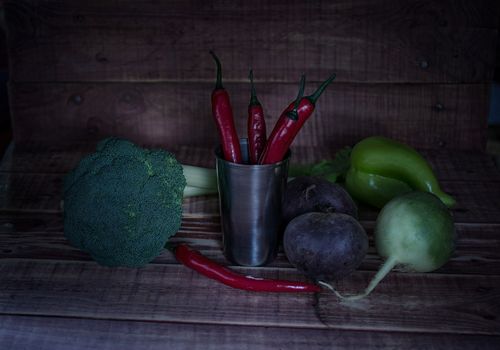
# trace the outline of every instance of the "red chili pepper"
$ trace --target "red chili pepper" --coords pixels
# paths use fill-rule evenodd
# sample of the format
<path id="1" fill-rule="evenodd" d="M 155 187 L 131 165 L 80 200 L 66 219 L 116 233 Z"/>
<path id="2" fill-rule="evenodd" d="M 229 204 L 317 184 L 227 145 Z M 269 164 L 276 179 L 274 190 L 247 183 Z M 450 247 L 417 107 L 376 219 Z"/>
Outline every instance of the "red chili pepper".
<path id="1" fill-rule="evenodd" d="M 310 292 L 312 293 L 321 291 L 321 287 L 314 284 L 302 282 L 296 282 L 283 280 L 261 279 L 241 275 L 225 267 L 220 265 L 204 256 L 200 253 L 184 244 L 179 244 L 174 251 L 177 260 L 186 266 L 209 278 L 216 280 L 224 284 L 234 288 L 250 291 L 261 292 Z"/>
<path id="2" fill-rule="evenodd" d="M 225 160 L 236 163 L 241 163 L 242 159 L 240 145 L 234 122 L 232 108 L 231 106 L 228 92 L 223 88 L 222 81 L 222 75 L 221 64 L 217 56 L 211 51 L 210 52 L 216 63 L 217 67 L 217 77 L 215 89 L 213 90 L 211 98 L 212 108 L 212 114 L 215 121 L 221 142 L 223 155 Z"/>
<path id="3" fill-rule="evenodd" d="M 248 108 L 248 117 L 247 128 L 248 136 L 249 158 L 251 164 L 257 164 L 260 157 L 264 149 L 266 141 L 266 125 L 262 106 L 257 97 L 255 87 L 253 81 L 253 72 L 250 70 L 249 78 L 251 83 L 251 96 Z"/>
<path id="4" fill-rule="evenodd" d="M 285 109 L 278 120 L 267 141 L 266 146 L 258 164 L 271 164 L 281 161 L 287 152 L 295 137 L 305 122 L 311 115 L 314 111 L 316 102 L 327 86 L 335 79 L 336 75 L 334 74 L 323 82 L 313 94 L 305 97 L 299 97 Z"/>

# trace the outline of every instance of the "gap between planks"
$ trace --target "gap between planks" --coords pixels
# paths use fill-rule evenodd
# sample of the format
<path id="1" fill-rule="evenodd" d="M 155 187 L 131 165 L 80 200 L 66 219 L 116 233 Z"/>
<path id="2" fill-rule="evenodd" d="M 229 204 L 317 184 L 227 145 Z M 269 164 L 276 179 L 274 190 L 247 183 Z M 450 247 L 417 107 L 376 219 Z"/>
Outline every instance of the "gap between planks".
<path id="1" fill-rule="evenodd" d="M 371 332 L 322 330 L 313 330 L 301 331 L 301 328 L 287 328 L 248 326 L 212 326 L 189 323 L 101 320 L 65 317 L 37 317 L 6 315 L 0 322 L 3 326 L 0 332 L 0 343 L 3 334 L 7 334 L 9 341 L 19 346 L 26 344 L 27 348 L 35 347 L 41 350 L 48 349 L 52 350 L 67 349 L 68 338 L 79 347 L 91 348 L 95 346 L 94 338 L 98 335 L 100 347 L 123 349 L 147 346 L 149 350 L 164 349 L 167 342 L 171 348 L 231 350 L 244 344 L 251 344 L 251 349 L 260 350 L 273 348 L 302 349 L 306 343 L 309 350 L 324 349 L 333 345 L 343 348 L 364 349 L 372 349 L 374 345 L 400 349 L 420 349 L 420 344 L 440 344 L 440 348 L 466 348 L 497 349 L 500 340 L 497 336 L 477 336 L 396 332 Z"/>
<path id="2" fill-rule="evenodd" d="M 393 274 L 387 277 L 372 295 L 358 302 L 342 303 L 331 293 L 319 293 L 319 300 L 310 295 L 244 292 L 226 287 L 186 269 L 175 266 L 150 266 L 137 272 L 119 268 L 111 270 L 99 268 L 95 263 L 67 262 L 61 263 L 32 260 L 18 262 L 10 261 L 0 265 L 4 290 L 0 290 L 0 314 L 72 316 L 95 316 L 99 319 L 124 319 L 230 325 L 340 329 L 351 330 L 422 332 L 429 333 L 500 335 L 496 314 L 498 307 L 498 288 L 499 277 L 485 276 L 442 276 L 430 274 Z M 371 274 L 359 272 L 350 280 L 339 284 L 341 290 L 357 291 L 365 286 Z M 287 274 L 261 270 L 262 278 L 286 278 Z M 429 326 L 430 321 L 441 322 L 441 328 Z M 438 297 L 448 289 L 446 298 Z M 219 298 L 210 298 L 215 293 Z"/>

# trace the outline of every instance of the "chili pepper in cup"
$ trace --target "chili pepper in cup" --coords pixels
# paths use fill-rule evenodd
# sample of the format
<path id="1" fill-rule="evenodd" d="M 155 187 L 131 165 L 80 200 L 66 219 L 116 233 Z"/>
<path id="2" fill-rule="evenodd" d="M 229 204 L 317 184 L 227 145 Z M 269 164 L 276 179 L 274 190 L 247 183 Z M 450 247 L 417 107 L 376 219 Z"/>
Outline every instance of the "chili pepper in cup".
<path id="1" fill-rule="evenodd" d="M 333 74 L 319 86 L 313 94 L 301 98 L 291 103 L 283 112 L 279 118 L 267 141 L 264 151 L 259 160 L 259 164 L 269 164 L 281 161 L 292 143 L 295 137 L 305 122 L 311 115 L 314 111 L 316 102 L 328 85 L 335 79 L 336 75 Z"/>
<path id="2" fill-rule="evenodd" d="M 247 124 L 248 142 L 250 164 L 257 164 L 260 156 L 264 149 L 266 141 L 266 126 L 263 108 L 257 97 L 253 79 L 253 71 L 250 70 L 249 78 L 251 83 L 251 96 L 248 108 L 248 120 Z"/>
<path id="3" fill-rule="evenodd" d="M 215 120 L 221 143 L 224 159 L 231 162 L 238 163 L 242 163 L 242 158 L 240 145 L 234 122 L 232 108 L 227 90 L 225 90 L 222 84 L 222 70 L 220 61 L 214 52 L 210 51 L 210 53 L 216 62 L 217 68 L 216 86 L 211 95 L 212 111 L 213 118 Z"/>
<path id="4" fill-rule="evenodd" d="M 266 144 L 264 151 L 259 160 L 259 164 L 272 164 L 280 161 L 286 153 L 288 149 L 287 142 L 283 140 L 292 140 L 294 136 L 290 134 L 294 131 L 293 126 L 297 124 L 298 116 L 298 108 L 301 101 L 302 100 L 305 87 L 305 76 L 302 75 L 299 86 L 299 91 L 296 98 L 281 115 L 276 124 Z M 263 157 L 267 157 L 275 157 L 277 161 L 272 161 L 269 159 L 263 163 Z M 283 152 L 284 151 L 283 155 L 281 157 L 275 154 Z M 268 143 L 271 142 L 271 145 Z"/>
<path id="5" fill-rule="evenodd" d="M 180 244 L 174 249 L 174 253 L 177 260 L 186 266 L 209 278 L 216 280 L 224 284 L 237 289 L 259 292 L 308 292 L 313 293 L 321 291 L 321 287 L 315 284 L 304 282 L 297 282 L 284 280 L 266 279 L 262 279 L 241 275 L 209 259 L 197 251 L 184 244 Z"/>

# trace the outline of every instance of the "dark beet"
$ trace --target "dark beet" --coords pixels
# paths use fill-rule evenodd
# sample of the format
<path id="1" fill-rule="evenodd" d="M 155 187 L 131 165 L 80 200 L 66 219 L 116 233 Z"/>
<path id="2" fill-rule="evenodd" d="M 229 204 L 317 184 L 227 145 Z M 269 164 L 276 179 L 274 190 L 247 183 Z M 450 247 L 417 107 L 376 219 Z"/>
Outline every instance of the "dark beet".
<path id="1" fill-rule="evenodd" d="M 315 280 L 332 281 L 340 279 L 350 274 L 359 267 L 365 256 L 368 248 L 368 238 L 363 228 L 356 219 L 349 215 L 338 213 L 306 213 L 295 218 L 287 225 L 284 235 L 283 243 L 286 256 L 295 267 L 309 277 Z"/>
<path id="2" fill-rule="evenodd" d="M 318 177 L 304 176 L 296 178 L 288 183 L 283 206 L 283 221 L 287 223 L 294 218 L 302 214 L 310 212 L 337 213 L 342 213 L 358 218 L 358 212 L 357 207 L 353 200 L 346 190 L 339 185 Z"/>

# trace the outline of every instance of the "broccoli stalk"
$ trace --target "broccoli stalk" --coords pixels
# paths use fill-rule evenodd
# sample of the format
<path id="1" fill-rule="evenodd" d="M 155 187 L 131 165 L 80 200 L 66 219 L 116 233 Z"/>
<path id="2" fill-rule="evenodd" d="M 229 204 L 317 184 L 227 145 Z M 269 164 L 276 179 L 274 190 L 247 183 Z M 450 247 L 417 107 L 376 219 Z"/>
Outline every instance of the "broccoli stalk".
<path id="1" fill-rule="evenodd" d="M 182 164 L 183 172 L 187 184 L 184 190 L 183 196 L 186 197 L 215 194 L 218 192 L 217 185 L 216 173 L 215 169 L 201 167 L 189 165 Z"/>

